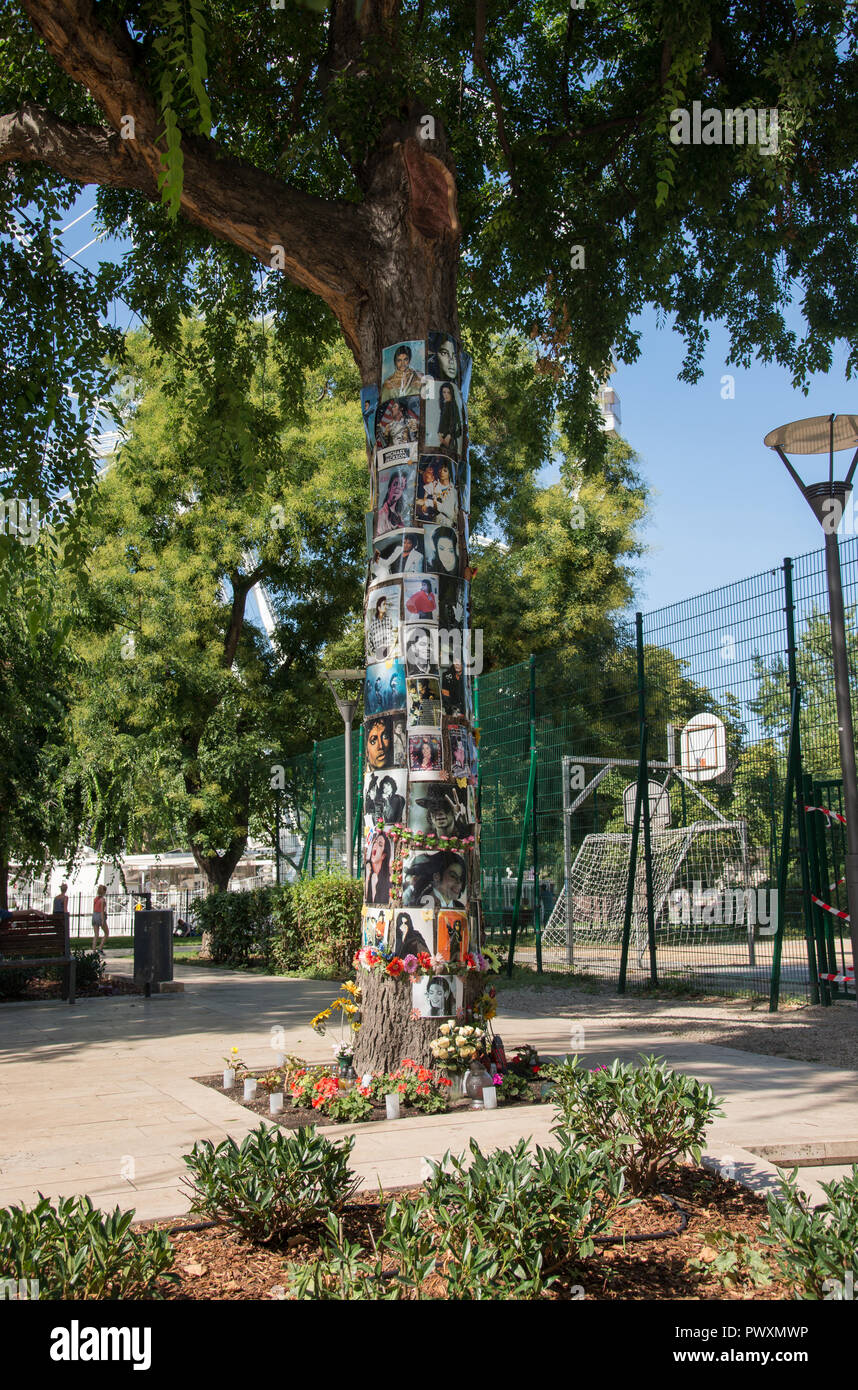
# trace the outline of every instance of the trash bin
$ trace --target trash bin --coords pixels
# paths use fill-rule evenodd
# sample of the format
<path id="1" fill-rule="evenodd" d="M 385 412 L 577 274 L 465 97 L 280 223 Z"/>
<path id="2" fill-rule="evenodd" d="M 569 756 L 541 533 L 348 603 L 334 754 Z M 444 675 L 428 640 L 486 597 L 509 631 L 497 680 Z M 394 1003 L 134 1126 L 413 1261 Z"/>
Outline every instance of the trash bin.
<path id="1" fill-rule="evenodd" d="M 173 943 L 174 909 L 156 910 L 141 909 L 134 912 L 134 980 L 136 985 L 144 988 L 146 994 L 160 992 L 161 983 L 173 980 Z"/>

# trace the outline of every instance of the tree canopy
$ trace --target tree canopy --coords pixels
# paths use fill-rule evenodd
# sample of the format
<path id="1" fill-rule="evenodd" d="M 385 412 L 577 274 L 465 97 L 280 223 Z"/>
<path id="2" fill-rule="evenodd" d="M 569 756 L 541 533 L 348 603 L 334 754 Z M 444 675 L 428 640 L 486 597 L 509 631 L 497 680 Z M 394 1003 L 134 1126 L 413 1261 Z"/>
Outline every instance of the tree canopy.
<path id="1" fill-rule="evenodd" d="M 649 303 L 673 319 L 687 346 L 684 376 L 696 379 L 711 320 L 727 323 L 732 361 L 776 360 L 800 383 L 831 364 L 833 343 L 846 338 L 854 368 L 858 77 L 856 12 L 845 0 L 621 0 L 528 0 L 499 4 L 484 0 L 339 0 L 245 6 L 236 0 L 7 0 L 0 23 L 0 209 L 5 372 L 2 443 L 8 485 L 22 494 L 54 499 L 59 478 L 83 487 L 88 466 L 81 425 L 103 387 L 99 368 L 109 336 L 102 317 L 110 296 L 119 292 L 159 335 L 173 333 L 197 296 L 193 272 L 214 245 L 220 268 L 211 295 L 243 295 L 283 322 L 284 383 L 301 381 L 301 367 L 320 361 L 338 326 L 370 382 L 392 308 L 417 322 L 456 314 L 456 286 L 463 335 L 476 353 L 502 325 L 533 336 L 576 452 L 587 461 L 602 449 L 591 389 L 614 357 L 632 362 L 641 350 L 635 316 Z M 97 184 L 101 227 L 131 241 L 119 267 L 107 263 L 88 285 L 58 259 L 52 235 L 82 184 Z M 777 145 L 671 142 L 672 110 L 704 107 L 777 111 Z M 73 409 L 62 391 L 69 380 L 79 395 Z"/>

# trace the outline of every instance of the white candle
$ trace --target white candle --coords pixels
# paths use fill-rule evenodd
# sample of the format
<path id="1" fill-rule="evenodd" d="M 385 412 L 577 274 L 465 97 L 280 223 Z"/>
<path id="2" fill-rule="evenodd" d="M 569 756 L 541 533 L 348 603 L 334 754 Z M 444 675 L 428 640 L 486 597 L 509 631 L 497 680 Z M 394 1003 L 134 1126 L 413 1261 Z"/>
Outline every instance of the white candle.
<path id="1" fill-rule="evenodd" d="M 483 1102 L 485 1110 L 497 1108 L 497 1093 L 495 1085 L 483 1085 Z"/>
<path id="2" fill-rule="evenodd" d="M 276 1067 L 283 1067 L 285 1063 L 285 1054 L 282 1052 L 278 1052 L 275 1054 L 276 1060 Z"/>
<path id="3" fill-rule="evenodd" d="M 400 1097 L 398 1093 L 394 1092 L 386 1095 L 385 1099 L 386 1105 L 386 1119 L 393 1120 L 400 1117 Z"/>
<path id="4" fill-rule="evenodd" d="M 368 1073 L 363 1074 L 361 1081 L 362 1086 L 367 1087 L 371 1084 L 373 1077 L 371 1072 L 366 1072 Z"/>
<path id="5" fill-rule="evenodd" d="M 244 1080 L 243 1097 L 245 1100 L 249 1100 L 255 1097 L 257 1083 L 255 1078 L 249 1078 Z"/>
<path id="6" fill-rule="evenodd" d="M 226 1068 L 223 1072 L 223 1089 L 230 1089 L 234 1085 L 235 1079 L 235 1073 L 234 1069 Z"/>
<path id="7" fill-rule="evenodd" d="M 282 1092 L 272 1092 L 270 1095 L 270 1113 L 275 1114 L 283 1110 L 284 1096 Z"/>

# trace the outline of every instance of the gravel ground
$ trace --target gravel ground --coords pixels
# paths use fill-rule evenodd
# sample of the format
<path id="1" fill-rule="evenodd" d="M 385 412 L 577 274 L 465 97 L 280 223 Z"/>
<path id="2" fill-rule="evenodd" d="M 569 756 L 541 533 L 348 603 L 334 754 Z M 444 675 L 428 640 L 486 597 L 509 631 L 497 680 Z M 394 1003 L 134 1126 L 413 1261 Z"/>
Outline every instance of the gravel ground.
<path id="1" fill-rule="evenodd" d="M 626 998 L 570 988 L 528 986 L 499 991 L 499 1029 L 509 1015 L 601 1018 L 638 1035 L 651 1035 L 655 1051 L 660 1038 L 717 1045 L 858 1071 L 858 1009 L 853 1001 L 838 1002 L 828 1007 L 791 1004 L 770 1015 L 766 1003 L 750 1004 L 747 1000 L 703 999 L 686 1000 Z"/>

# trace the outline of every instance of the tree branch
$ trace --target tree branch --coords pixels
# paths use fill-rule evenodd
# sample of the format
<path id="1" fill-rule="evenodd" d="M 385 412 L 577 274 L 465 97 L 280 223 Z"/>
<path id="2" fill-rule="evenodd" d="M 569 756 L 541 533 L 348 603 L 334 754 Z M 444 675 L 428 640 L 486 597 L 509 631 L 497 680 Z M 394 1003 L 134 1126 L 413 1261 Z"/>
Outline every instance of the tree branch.
<path id="1" fill-rule="evenodd" d="M 31 104 L 0 119 L 0 163 L 14 159 L 47 163 L 74 181 L 138 189 L 156 201 L 161 163 L 160 113 L 137 66 L 137 49 L 123 25 L 108 30 L 96 21 L 92 0 L 23 0 L 24 8 L 58 65 L 90 92 L 114 129 L 76 126 Z M 215 141 L 185 135 L 182 142 L 184 169 L 181 211 L 188 220 L 282 271 L 296 284 L 325 300 L 336 316 L 352 349 L 358 346 L 357 319 L 367 280 L 367 254 L 373 244 L 368 211 L 353 204 L 331 202 L 286 186 L 279 180 L 220 151 Z M 119 138 L 126 117 L 134 117 L 134 139 Z"/>
<path id="2" fill-rule="evenodd" d="M 476 0 L 475 32 L 474 43 L 474 62 L 483 75 L 490 90 L 495 112 L 499 141 L 506 157 L 511 188 L 515 196 L 519 196 L 515 161 L 506 135 L 500 91 L 492 75 L 484 54 L 484 40 L 486 20 L 486 0 Z"/>

